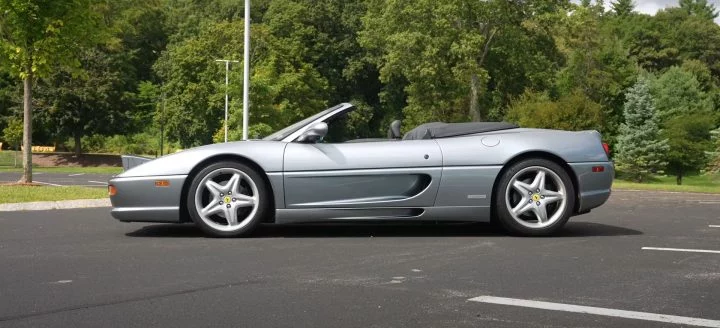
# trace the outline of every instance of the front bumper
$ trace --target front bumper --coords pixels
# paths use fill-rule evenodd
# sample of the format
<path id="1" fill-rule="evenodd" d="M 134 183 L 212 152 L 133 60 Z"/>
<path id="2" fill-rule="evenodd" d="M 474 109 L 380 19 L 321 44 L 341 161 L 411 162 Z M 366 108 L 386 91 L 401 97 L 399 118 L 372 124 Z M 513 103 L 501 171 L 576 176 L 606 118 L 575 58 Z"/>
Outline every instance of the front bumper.
<path id="1" fill-rule="evenodd" d="M 176 223 L 181 221 L 180 208 L 183 186 L 187 175 L 173 175 L 171 176 L 131 177 L 118 177 L 110 180 L 109 184 L 116 188 L 116 194 L 110 197 L 112 206 L 111 215 L 118 220 L 126 222 L 165 222 Z M 159 181 L 167 181 L 167 183 L 156 183 Z"/>
<path id="2" fill-rule="evenodd" d="M 603 204 L 609 199 L 611 192 L 611 188 L 615 173 L 613 162 L 592 162 L 588 163 L 569 163 L 575 174 L 577 180 L 578 196 L 577 212 L 580 213 L 586 212 Z M 603 172 L 593 172 L 593 167 L 598 167 L 603 166 Z"/>

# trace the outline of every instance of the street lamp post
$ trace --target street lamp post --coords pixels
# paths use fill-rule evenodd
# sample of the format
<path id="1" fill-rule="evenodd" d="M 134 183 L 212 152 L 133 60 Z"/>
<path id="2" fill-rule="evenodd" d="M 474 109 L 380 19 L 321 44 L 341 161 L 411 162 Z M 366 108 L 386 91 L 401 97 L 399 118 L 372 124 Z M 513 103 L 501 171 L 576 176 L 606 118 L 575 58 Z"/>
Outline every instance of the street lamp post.
<path id="1" fill-rule="evenodd" d="M 245 0 L 244 35 L 244 72 L 243 95 L 243 140 L 247 140 L 248 136 L 248 129 L 249 97 L 249 85 L 250 53 L 250 0 Z"/>
<path id="2" fill-rule="evenodd" d="M 227 142 L 228 140 L 228 97 L 229 75 L 229 70 L 230 62 L 236 63 L 240 61 L 235 60 L 219 59 L 215 62 L 224 62 L 226 67 L 225 91 L 225 105 L 224 128 L 224 141 Z"/>

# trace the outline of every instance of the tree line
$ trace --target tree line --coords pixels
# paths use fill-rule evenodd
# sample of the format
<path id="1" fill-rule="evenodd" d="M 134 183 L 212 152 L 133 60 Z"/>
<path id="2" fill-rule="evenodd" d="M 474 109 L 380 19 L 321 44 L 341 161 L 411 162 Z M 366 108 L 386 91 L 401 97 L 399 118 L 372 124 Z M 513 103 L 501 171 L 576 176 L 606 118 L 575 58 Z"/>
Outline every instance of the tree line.
<path id="1" fill-rule="evenodd" d="M 720 27 L 714 22 L 719 10 L 705 0 L 679 0 L 676 7 L 662 9 L 654 16 L 636 13 L 632 0 L 614 0 L 606 10 L 604 1 L 534 0 L 492 0 L 486 1 L 432 0 L 255 0 L 252 4 L 251 38 L 250 137 L 261 137 L 328 106 L 349 100 L 359 108 L 351 117 L 353 133 L 361 137 L 383 135 L 392 120 L 402 119 L 405 130 L 428 121 L 508 120 L 527 127 L 600 130 L 611 145 L 619 168 L 632 179 L 641 181 L 653 173 L 668 172 L 678 176 L 720 167 L 720 115 Z M 224 67 L 214 59 L 243 59 L 243 1 L 223 0 L 0 0 L 0 139 L 17 148 L 26 130 L 35 144 L 63 146 L 78 153 L 88 151 L 150 154 L 159 150 L 160 134 L 168 141 L 165 148 L 185 148 L 223 140 Z M 242 134 L 242 62 L 231 68 L 230 140 L 239 140 Z"/>

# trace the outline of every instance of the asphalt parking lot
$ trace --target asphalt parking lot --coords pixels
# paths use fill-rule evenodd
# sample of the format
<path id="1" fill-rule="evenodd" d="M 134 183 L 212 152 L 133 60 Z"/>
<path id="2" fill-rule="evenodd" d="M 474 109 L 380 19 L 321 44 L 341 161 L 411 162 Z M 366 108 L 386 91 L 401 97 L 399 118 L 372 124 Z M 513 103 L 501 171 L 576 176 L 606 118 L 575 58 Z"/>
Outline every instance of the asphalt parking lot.
<path id="1" fill-rule="evenodd" d="M 647 327 L 720 326 L 720 197 L 713 195 L 617 191 L 606 206 L 572 219 L 560 236 L 549 238 L 509 237 L 488 225 L 358 226 L 294 226 L 264 228 L 254 239 L 206 239 L 191 225 L 120 223 L 111 218 L 106 208 L 44 212 L 0 213 L 0 327 L 341 327 Z M 647 320 L 626 318 L 641 312 Z"/>
<path id="2" fill-rule="evenodd" d="M 80 173 L 67 173 L 33 172 L 33 182 L 46 185 L 55 186 L 74 186 L 97 187 L 107 187 L 107 181 L 114 175 L 110 174 Z M 0 172 L 0 183 L 16 182 L 20 179 L 22 174 L 19 172 Z"/>

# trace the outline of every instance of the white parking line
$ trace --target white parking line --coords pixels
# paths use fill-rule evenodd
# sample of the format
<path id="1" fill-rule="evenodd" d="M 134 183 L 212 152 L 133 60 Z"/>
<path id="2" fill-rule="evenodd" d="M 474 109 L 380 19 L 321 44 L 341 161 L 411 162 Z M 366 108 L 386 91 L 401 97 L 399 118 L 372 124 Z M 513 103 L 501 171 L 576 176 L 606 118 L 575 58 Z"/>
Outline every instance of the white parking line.
<path id="1" fill-rule="evenodd" d="M 38 181 L 34 181 L 32 182 L 37 183 L 47 185 L 59 187 L 63 186 L 62 185 L 50 183 Z"/>
<path id="2" fill-rule="evenodd" d="M 632 319 L 688 325 L 707 327 L 720 327 L 720 320 L 714 320 L 652 313 L 621 310 L 606 308 L 583 306 L 568 304 L 538 301 L 490 296 L 481 296 L 469 299 L 469 301 L 494 304 L 514 306 L 566 312 L 580 313 Z"/>
<path id="3" fill-rule="evenodd" d="M 107 182 L 94 181 L 91 180 L 87 182 L 100 184 L 107 185 Z"/>
<path id="4" fill-rule="evenodd" d="M 688 252 L 709 253 L 715 253 L 720 254 L 720 250 L 714 250 L 694 249 L 688 249 L 670 248 L 650 247 L 642 247 L 643 250 L 652 250 L 667 251 L 684 252 Z"/>
<path id="5" fill-rule="evenodd" d="M 714 228 L 720 228 L 720 225 L 709 225 L 709 227 Z"/>
<path id="6" fill-rule="evenodd" d="M 77 174 L 72 174 L 68 175 L 69 177 L 80 176 L 86 174 L 84 173 L 75 173 Z"/>

